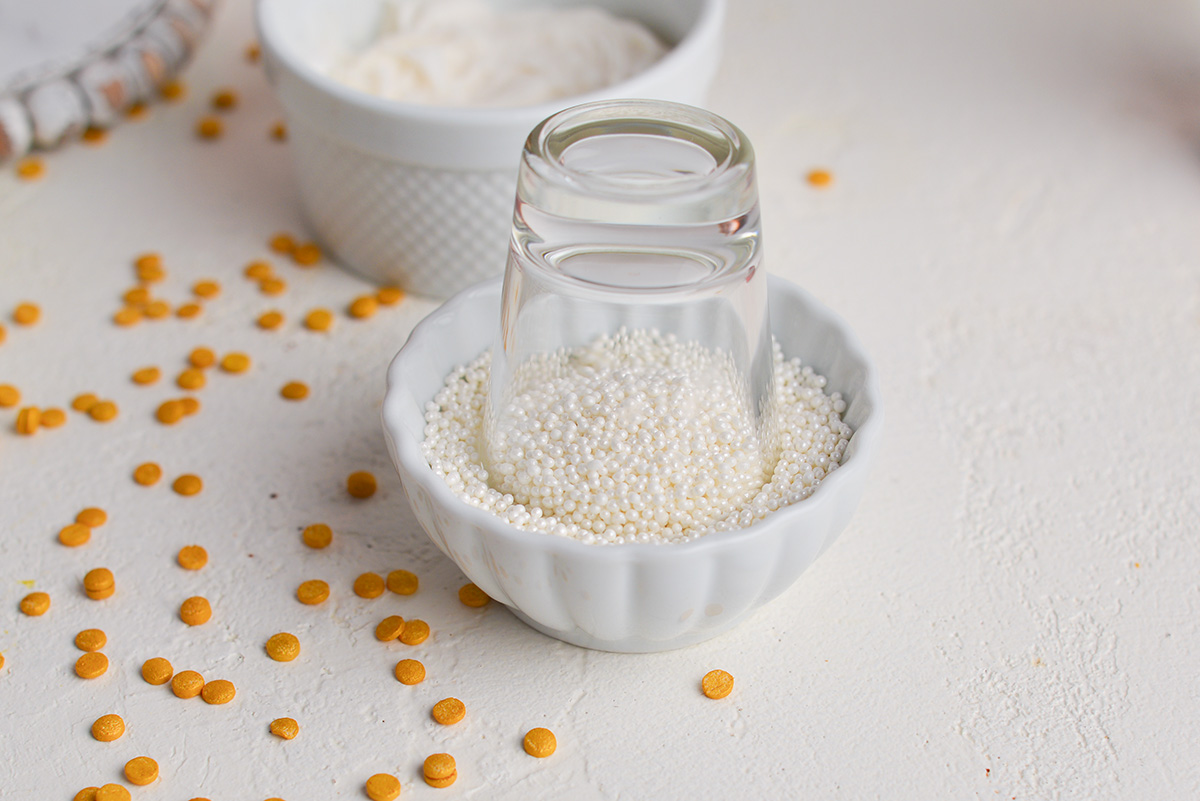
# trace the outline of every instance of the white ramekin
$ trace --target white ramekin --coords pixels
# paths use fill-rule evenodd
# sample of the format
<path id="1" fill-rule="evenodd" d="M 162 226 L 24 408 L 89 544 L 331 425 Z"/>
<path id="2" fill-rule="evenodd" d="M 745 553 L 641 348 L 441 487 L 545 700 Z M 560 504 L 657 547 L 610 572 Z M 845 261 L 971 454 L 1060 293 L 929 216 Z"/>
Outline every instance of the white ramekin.
<path id="1" fill-rule="evenodd" d="M 748 528 L 675 545 L 588 545 L 572 539 L 518 529 L 492 514 L 464 503 L 429 466 L 420 448 L 424 437 L 424 408 L 454 367 L 468 362 L 490 347 L 499 325 L 501 280 L 488 281 L 457 295 L 418 325 L 389 368 L 382 427 L 413 512 L 430 538 L 474 583 L 536 629 L 551 636 L 584 647 L 623 652 L 660 651 L 694 644 L 722 633 L 788 588 L 847 525 L 861 496 L 881 434 L 882 408 L 876 371 L 855 336 L 839 318 L 795 285 L 772 277 L 770 284 L 772 330 L 787 356 L 798 356 L 827 378 L 829 391 L 840 391 L 848 404 L 843 418 L 855 429 L 839 469 L 826 478 L 810 498 L 786 507 Z"/>
<path id="2" fill-rule="evenodd" d="M 631 80 L 557 103 L 509 109 L 472 109 L 423 106 L 382 99 L 347 88 L 325 75 L 320 66 L 334 49 L 366 43 L 377 28 L 385 0 L 257 0 L 256 15 L 268 75 L 285 110 L 304 212 L 319 241 L 342 263 L 376 282 L 395 284 L 417 294 L 444 298 L 482 279 L 504 273 L 519 157 L 525 137 L 538 122 L 567 106 L 600 99 L 638 97 L 701 104 L 718 64 L 725 0 L 674 0 L 668 3 L 645 3 L 634 0 L 591 0 L 593 4 L 644 22 L 674 45 L 667 56 Z M 570 0 L 542 0 L 542 4 L 579 4 Z"/>

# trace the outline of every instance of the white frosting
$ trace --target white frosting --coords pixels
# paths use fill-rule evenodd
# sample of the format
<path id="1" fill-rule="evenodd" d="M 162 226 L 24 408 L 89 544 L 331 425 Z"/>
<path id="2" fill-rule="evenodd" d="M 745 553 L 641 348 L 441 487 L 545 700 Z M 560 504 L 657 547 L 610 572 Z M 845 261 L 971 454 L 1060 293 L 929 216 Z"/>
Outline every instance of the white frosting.
<path id="1" fill-rule="evenodd" d="M 617 17 L 596 7 L 496 9 L 482 0 L 394 0 L 388 4 L 378 39 L 361 51 L 344 53 L 333 65 L 330 76 L 349 87 L 392 100 L 440 106 L 519 107 L 580 95 L 623 81 L 647 68 L 666 52 L 666 47 L 641 23 Z"/>

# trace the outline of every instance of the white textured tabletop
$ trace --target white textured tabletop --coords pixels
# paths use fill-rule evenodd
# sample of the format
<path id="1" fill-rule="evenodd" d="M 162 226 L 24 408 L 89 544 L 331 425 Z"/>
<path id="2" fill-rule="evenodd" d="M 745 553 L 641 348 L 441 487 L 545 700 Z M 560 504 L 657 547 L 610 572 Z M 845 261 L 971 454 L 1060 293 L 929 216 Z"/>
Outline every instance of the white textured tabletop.
<path id="1" fill-rule="evenodd" d="M 359 323 L 339 311 L 367 285 L 327 264 L 307 271 L 274 259 L 290 290 L 267 299 L 240 275 L 276 230 L 301 231 L 286 147 L 266 135 L 279 113 L 260 72 L 240 56 L 252 33 L 247 4 L 228 1 L 187 79 L 188 97 L 116 129 L 102 146 L 74 145 L 48 156 L 40 182 L 0 174 L 0 382 L 18 386 L 26 403 L 61 407 L 86 390 L 117 401 L 119 418 L 103 425 L 73 411 L 64 428 L 19 437 L 9 408 L 0 423 L 0 798 L 69 800 L 80 787 L 119 781 L 125 760 L 144 753 L 158 760 L 162 777 L 134 799 L 355 799 L 374 772 L 399 775 L 407 798 L 551 799 L 750 798 L 1192 799 L 1200 795 L 1200 490 L 1200 13 L 1193 2 L 796 2 L 734 0 L 727 28 L 727 53 L 709 105 L 746 129 L 758 151 L 770 269 L 801 283 L 850 320 L 881 367 L 889 430 L 871 484 L 851 527 L 794 587 L 728 635 L 678 652 L 630 656 L 586 651 L 534 634 L 498 605 L 468 610 L 455 597 L 463 578 L 417 529 L 385 452 L 378 419 L 386 363 L 431 304 L 410 299 Z M 116 327 L 109 321 L 132 277 L 131 257 L 150 249 L 163 254 L 169 275 L 156 291 L 178 304 L 201 277 L 223 285 L 199 318 Z M 192 347 L 250 353 L 255 365 L 241 376 L 211 372 L 199 415 L 167 427 L 152 419 Z M 182 700 L 141 680 L 138 667 L 153 655 L 237 685 L 237 699 L 223 707 Z M 243 98 L 220 141 L 201 144 L 191 133 L 213 90 L 228 84 Z M 93 626 L 107 631 L 108 674 L 88 682 L 73 675 L 75 632 Z M 418 594 L 361 600 L 349 588 L 361 571 L 419 573 Z M 434 634 L 420 647 L 377 643 L 372 629 L 386 613 L 428 619 Z M 104 506 L 111 519 L 80 549 L 60 546 L 56 532 L 89 505 Z M 458 758 L 458 783 L 439 791 L 420 780 L 422 758 L 441 750 Z M 115 571 L 118 592 L 102 604 L 83 597 L 81 575 L 100 564 Z M 546 761 L 525 756 L 519 740 L 534 725 L 554 729 L 560 749 Z M 277 630 L 298 634 L 304 650 L 294 663 L 272 663 L 262 645 Z M 200 593 L 213 602 L 213 621 L 191 630 L 176 617 L 181 600 Z M 733 695 L 713 702 L 698 692 L 701 675 L 717 666 L 736 676 Z M 431 703 L 450 694 L 466 701 L 467 720 L 445 728 L 428 719 Z M 123 715 L 129 731 L 113 744 L 91 739 L 91 721 L 109 711 Z M 363 468 L 380 477 L 380 492 L 363 502 L 345 494 L 345 475 Z M 328 580 L 333 597 L 319 608 L 297 604 L 295 586 L 308 577 Z M 340 312 L 331 334 L 304 331 L 299 317 L 317 304 Z M 430 677 L 412 688 L 391 677 L 402 654 L 422 659 Z M 300 543 L 301 527 L 320 520 L 335 529 L 334 545 L 318 552 Z M 195 574 L 174 564 L 179 547 L 204 545 L 211 562 Z M 153 459 L 167 477 L 151 489 L 131 481 L 133 466 Z M 30 587 L 53 596 L 42 618 L 17 612 Z M 199 496 L 176 496 L 169 479 L 191 471 L 205 480 Z M 42 306 L 41 323 L 23 328 L 9 318 L 22 299 Z M 267 723 L 284 715 L 301 723 L 295 741 L 270 737 Z M 289 315 L 281 331 L 260 331 L 252 319 L 271 306 Z M 277 392 L 290 379 L 309 383 L 311 398 L 289 404 Z M 129 373 L 151 363 L 165 374 L 154 387 L 134 386 Z M 835 174 L 823 191 L 804 180 L 814 166 Z"/>

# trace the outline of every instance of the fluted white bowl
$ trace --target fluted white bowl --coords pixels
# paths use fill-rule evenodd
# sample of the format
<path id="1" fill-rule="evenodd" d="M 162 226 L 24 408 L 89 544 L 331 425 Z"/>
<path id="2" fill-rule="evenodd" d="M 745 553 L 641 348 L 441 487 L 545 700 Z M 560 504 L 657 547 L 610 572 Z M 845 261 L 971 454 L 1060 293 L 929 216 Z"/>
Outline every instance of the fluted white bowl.
<path id="1" fill-rule="evenodd" d="M 360 48 L 373 40 L 383 14 L 384 0 L 256 0 L 256 17 L 267 74 L 284 109 L 304 213 L 319 241 L 339 262 L 378 282 L 398 285 L 412 293 L 443 298 L 505 270 L 520 153 L 528 133 L 545 118 L 574 104 L 612 98 L 651 98 L 701 105 L 720 57 L 725 0 L 673 0 L 667 3 L 647 3 L 640 0 L 589 0 L 611 12 L 643 22 L 667 41 L 671 48 L 660 61 L 627 80 L 571 99 L 515 108 L 456 108 L 403 103 L 352 90 L 329 77 L 323 68 L 339 50 Z M 580 0 L 536 0 L 538 5 L 579 5 Z M 533 0 L 497 0 L 499 5 L 531 5 Z"/>
<path id="2" fill-rule="evenodd" d="M 421 322 L 390 365 L 382 418 L 388 447 L 415 515 L 428 536 L 478 586 L 534 628 L 550 636 L 584 647 L 621 652 L 661 651 L 697 643 L 724 632 L 788 588 L 847 525 L 861 497 L 882 427 L 882 408 L 875 369 L 851 330 L 834 314 L 794 284 L 770 278 L 770 311 L 774 335 L 788 357 L 798 356 L 828 379 L 827 391 L 840 391 L 848 404 L 843 418 L 854 430 L 840 467 L 826 478 L 808 499 L 784 508 L 748 528 L 672 545 L 590 545 L 568 538 L 517 529 L 496 516 L 463 502 L 433 470 L 423 455 L 424 409 L 454 367 L 471 361 L 491 345 L 499 323 L 502 280 L 487 281 L 458 294 Z"/>

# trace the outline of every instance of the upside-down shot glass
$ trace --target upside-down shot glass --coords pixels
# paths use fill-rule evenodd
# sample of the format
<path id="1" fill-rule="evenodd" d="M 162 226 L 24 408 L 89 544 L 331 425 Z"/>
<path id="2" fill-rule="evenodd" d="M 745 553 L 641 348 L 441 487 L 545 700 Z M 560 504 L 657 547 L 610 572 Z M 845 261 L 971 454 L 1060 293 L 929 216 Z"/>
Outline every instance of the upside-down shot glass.
<path id="1" fill-rule="evenodd" d="M 532 131 L 522 152 L 502 301 L 500 329 L 493 350 L 482 450 L 489 483 L 537 517 L 547 505 L 563 511 L 590 536 L 609 542 L 658 541 L 708 527 L 729 514 L 731 486 L 745 486 L 745 498 L 769 479 L 776 459 L 774 363 L 753 151 L 743 132 L 726 120 L 702 109 L 663 101 L 617 100 L 578 105 L 548 118 Z M 663 495 L 671 495 L 671 516 L 661 511 Z M 604 510 L 623 509 L 614 520 Z"/>

